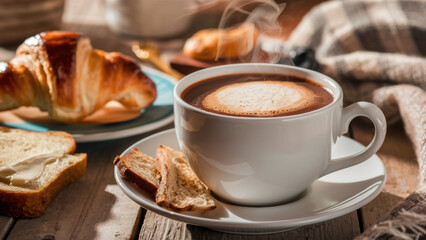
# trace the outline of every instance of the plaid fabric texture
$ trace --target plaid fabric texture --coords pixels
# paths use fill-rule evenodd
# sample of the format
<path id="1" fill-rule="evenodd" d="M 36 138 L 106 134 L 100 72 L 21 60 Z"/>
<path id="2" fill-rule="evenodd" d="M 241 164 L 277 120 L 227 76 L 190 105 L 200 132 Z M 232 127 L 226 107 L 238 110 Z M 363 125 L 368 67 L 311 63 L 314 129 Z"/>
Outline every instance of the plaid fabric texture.
<path id="1" fill-rule="evenodd" d="M 390 124 L 402 118 L 407 133 L 415 147 L 417 158 L 420 168 L 420 185 L 418 190 L 412 194 L 380 222 L 363 233 L 358 239 L 366 239 L 392 236 L 404 239 L 426 237 L 426 79 L 426 0 L 347 0 L 325 2 L 312 9 L 304 18 L 291 35 L 288 43 L 313 48 L 316 52 L 316 58 L 319 64 L 319 71 L 337 80 L 343 89 L 346 103 L 364 100 L 372 102 L 379 106 L 385 114 Z"/>

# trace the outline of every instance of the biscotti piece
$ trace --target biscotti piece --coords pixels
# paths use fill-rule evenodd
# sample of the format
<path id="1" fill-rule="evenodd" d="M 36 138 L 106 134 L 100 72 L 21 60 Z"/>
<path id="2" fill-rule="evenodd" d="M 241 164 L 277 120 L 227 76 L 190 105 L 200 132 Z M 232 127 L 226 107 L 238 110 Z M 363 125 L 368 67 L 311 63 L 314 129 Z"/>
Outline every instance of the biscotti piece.
<path id="1" fill-rule="evenodd" d="M 0 127 L 0 168 L 3 172 L 0 178 L 0 214 L 18 218 L 31 218 L 40 216 L 44 214 L 49 204 L 58 193 L 62 189 L 70 183 L 82 177 L 86 170 L 86 154 L 71 154 L 75 151 L 76 145 L 72 136 L 64 132 L 43 132 L 39 133 L 16 129 Z M 5 170 L 11 166 L 13 169 L 17 169 L 17 164 L 22 163 L 23 160 L 36 159 L 39 158 L 50 158 L 49 162 L 45 164 L 40 175 L 33 179 L 18 182 L 17 179 L 4 177 Z"/>
<path id="2" fill-rule="evenodd" d="M 163 145 L 160 145 L 156 153 L 161 179 L 159 187 L 157 191 L 156 202 L 160 206 L 179 211 L 207 211 L 215 208 L 215 204 L 207 188 L 198 178 L 189 166 L 183 154 L 168 147 Z"/>
<path id="3" fill-rule="evenodd" d="M 143 189 L 155 195 L 159 185 L 159 172 L 157 171 L 156 162 L 153 158 L 143 153 L 138 149 L 132 149 L 130 154 L 126 155 L 122 157 L 117 156 L 114 161 L 114 163 L 118 168 L 122 176 L 123 176 L 130 181 L 133 182 Z"/>

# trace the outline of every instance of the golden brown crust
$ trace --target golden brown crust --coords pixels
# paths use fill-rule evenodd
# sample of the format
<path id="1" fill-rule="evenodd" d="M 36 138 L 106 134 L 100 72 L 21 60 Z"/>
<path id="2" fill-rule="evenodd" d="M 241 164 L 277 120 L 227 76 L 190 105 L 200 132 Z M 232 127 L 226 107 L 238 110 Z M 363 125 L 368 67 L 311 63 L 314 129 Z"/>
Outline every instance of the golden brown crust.
<path id="1" fill-rule="evenodd" d="M 215 206 L 199 206 L 193 203 L 189 203 L 184 206 L 178 206 L 172 202 L 167 197 L 170 185 L 176 184 L 169 176 L 171 164 L 167 151 L 172 151 L 174 155 L 184 158 L 183 154 L 160 144 L 156 154 L 157 159 L 155 162 L 157 165 L 158 174 L 161 175 L 161 179 L 158 184 L 160 186 L 156 186 L 139 174 L 132 171 L 132 167 L 128 166 L 128 161 L 135 161 L 136 158 L 133 158 L 132 155 L 136 155 L 141 156 L 146 155 L 137 149 L 132 149 L 131 153 L 122 157 L 116 156 L 113 162 L 118 168 L 121 175 L 131 182 L 135 183 L 136 185 L 152 194 L 157 204 L 162 207 L 175 211 L 191 211 L 204 212 L 215 208 Z"/>
<path id="2" fill-rule="evenodd" d="M 1 90 L 3 94 L 8 94 L 13 96 L 17 94 L 19 89 L 18 83 L 20 82 L 16 80 L 17 75 L 14 74 L 14 72 L 19 72 L 23 73 L 25 72 L 26 68 L 24 68 L 23 67 L 24 71 L 19 71 L 23 68 L 14 67 L 14 66 L 8 63 L 4 63 L 2 68 L 0 71 L 0 90 Z"/>
<path id="3" fill-rule="evenodd" d="M 120 172 L 120 174 L 130 181 L 136 184 L 136 185 L 152 194 L 154 197 L 158 187 L 152 184 L 144 178 L 141 176 L 132 171 L 130 167 L 126 164 L 126 161 L 123 161 L 126 156 L 122 158 L 119 157 L 121 156 L 116 156 L 116 157 L 113 162 L 118 168 Z"/>
<path id="4" fill-rule="evenodd" d="M 122 92 L 132 88 L 142 91 L 149 95 L 150 101 L 146 103 L 146 107 L 152 104 L 157 97 L 157 93 L 155 84 L 146 74 L 142 72 L 141 68 L 133 59 L 118 52 L 109 52 L 109 53 L 99 50 L 94 50 L 95 53 L 101 56 L 105 59 L 104 68 L 105 70 L 103 79 L 105 79 L 102 83 L 101 87 L 107 89 L 111 89 L 110 94 L 118 95 Z M 131 101 L 125 98 L 120 98 L 119 101 L 130 108 L 138 108 L 139 104 Z M 117 76 L 114 78 L 121 78 L 120 82 L 108 76 Z"/>
<path id="5" fill-rule="evenodd" d="M 187 56 L 194 59 L 205 61 L 213 61 L 221 58 L 224 59 L 231 59 L 240 57 L 245 55 L 252 51 L 256 43 L 259 33 L 255 26 L 253 24 L 245 23 L 235 27 L 224 29 L 206 29 L 199 31 L 186 41 L 182 52 Z"/>
<path id="6" fill-rule="evenodd" d="M 170 182 L 171 179 L 170 174 L 170 169 L 172 162 L 169 158 L 167 152 L 171 152 L 174 156 L 180 158 L 185 159 L 184 155 L 180 152 L 163 145 L 160 145 L 157 150 L 156 155 L 157 161 L 159 164 L 159 170 L 161 177 L 160 185 L 157 191 L 156 198 L 156 204 L 162 207 L 176 211 L 191 211 L 202 212 L 214 209 L 216 207 L 215 205 L 209 206 L 200 206 L 190 202 L 184 206 L 178 206 L 172 202 L 168 198 L 170 186 L 177 183 L 173 181 Z M 197 181 L 202 184 L 200 180 L 197 178 L 192 181 Z"/>
<path id="7" fill-rule="evenodd" d="M 26 104 L 31 104 L 31 101 L 34 95 L 33 90 L 34 92 L 33 86 L 27 81 L 33 77 L 30 72 L 27 68 L 21 65 L 13 65 L 9 63 L 0 63 L 0 102 L 6 102 L 4 110 L 10 109 L 18 107 L 21 103 Z M 26 92 L 26 94 L 22 94 L 22 92 Z"/>
<path id="8" fill-rule="evenodd" d="M 39 34 L 40 38 L 42 39 L 43 45 L 42 45 L 46 52 L 51 66 L 55 76 L 55 83 L 57 90 L 57 101 L 59 105 L 74 106 L 76 102 L 74 90 L 76 88 L 75 84 L 77 44 L 81 36 L 79 33 L 72 32 L 52 31 L 50 32 L 44 32 Z"/>
<path id="9" fill-rule="evenodd" d="M 87 158 L 87 154 L 77 154 L 80 156 L 80 160 L 69 166 L 60 174 L 53 179 L 41 189 L 37 190 L 33 190 L 23 189 L 22 191 L 2 190 L 0 192 L 0 214 L 17 218 L 32 218 L 42 216 L 45 212 L 49 204 L 58 193 L 67 185 L 83 177 L 86 170 Z"/>
<path id="10" fill-rule="evenodd" d="M 116 100 L 122 103 L 125 107 L 135 110 L 140 110 L 149 106 L 153 103 L 157 95 L 157 91 L 154 82 L 142 72 L 137 62 L 133 59 L 116 52 L 108 53 L 98 50 L 92 49 L 89 39 L 77 33 L 69 32 L 54 31 L 42 33 L 28 39 L 18 48 L 16 57 L 7 63 L 0 63 L 0 104 L 0 110 L 5 110 L 23 106 L 37 106 L 43 111 L 48 111 L 51 118 L 64 122 L 77 122 L 96 111 L 111 100 Z"/>

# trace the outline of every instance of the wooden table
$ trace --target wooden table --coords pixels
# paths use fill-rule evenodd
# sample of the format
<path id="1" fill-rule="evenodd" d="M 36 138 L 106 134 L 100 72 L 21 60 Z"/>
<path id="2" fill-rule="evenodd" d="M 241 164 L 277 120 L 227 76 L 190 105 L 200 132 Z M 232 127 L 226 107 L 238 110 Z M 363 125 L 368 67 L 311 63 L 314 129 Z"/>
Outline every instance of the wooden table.
<path id="1" fill-rule="evenodd" d="M 148 133 L 122 139 L 92 143 L 78 143 L 77 152 L 86 152 L 88 156 L 87 172 L 83 178 L 64 189 L 54 200 L 50 205 L 45 215 L 39 218 L 26 220 L 0 216 L 0 239 L 166 239 L 351 239 L 373 224 L 387 212 L 411 193 L 417 186 L 417 177 L 418 169 L 412 145 L 406 136 L 402 124 L 396 124 L 389 127 L 385 142 L 378 154 L 385 164 L 388 175 L 387 182 L 383 190 L 376 199 L 360 209 L 335 219 L 301 228 L 287 232 L 261 236 L 228 234 L 190 225 L 169 219 L 145 210 L 124 195 L 115 182 L 113 175 L 113 167 L 112 160 L 129 146 L 135 142 L 154 133 L 173 127 L 172 124 Z M 128 55 L 132 54 L 127 43 L 110 32 L 106 26 L 103 17 L 103 6 L 99 0 L 95 1 L 74 0 L 67 2 L 64 20 L 63 29 L 82 32 L 91 37 L 93 45 L 98 48 L 110 51 L 120 51 Z M 371 125 L 359 120 L 352 124 L 352 137 L 362 143 L 367 144 L 372 138 L 373 130 Z M 14 47 L 0 48 L 0 58 L 6 59 L 13 56 Z"/>

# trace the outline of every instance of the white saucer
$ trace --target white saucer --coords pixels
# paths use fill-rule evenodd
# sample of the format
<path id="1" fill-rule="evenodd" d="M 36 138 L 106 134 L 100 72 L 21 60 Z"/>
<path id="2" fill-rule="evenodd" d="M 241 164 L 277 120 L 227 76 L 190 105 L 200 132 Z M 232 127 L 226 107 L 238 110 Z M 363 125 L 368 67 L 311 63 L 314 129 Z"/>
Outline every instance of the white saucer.
<path id="1" fill-rule="evenodd" d="M 159 207 L 148 193 L 122 178 L 116 166 L 114 172 L 116 181 L 124 193 L 143 207 L 158 214 L 194 225 L 201 226 L 227 232 L 250 233 L 267 233 L 284 231 L 299 227 L 324 221 L 347 214 L 365 205 L 377 196 L 384 186 L 386 178 L 385 167 L 378 156 L 376 154 L 368 160 L 358 165 L 327 175 L 315 181 L 302 197 L 296 201 L 282 205 L 266 207 L 243 207 L 216 201 L 217 209 L 203 213 L 182 212 L 178 213 Z M 179 150 L 179 148 L 174 129 L 170 129 L 156 134 L 141 140 L 124 151 L 121 155 L 127 154 L 130 149 L 137 147 L 143 152 L 151 156 L 155 156 L 155 151 L 159 144 L 166 145 Z M 358 152 L 365 147 L 361 144 L 347 137 L 341 137 L 338 142 L 333 155 L 335 157 L 343 156 Z"/>

